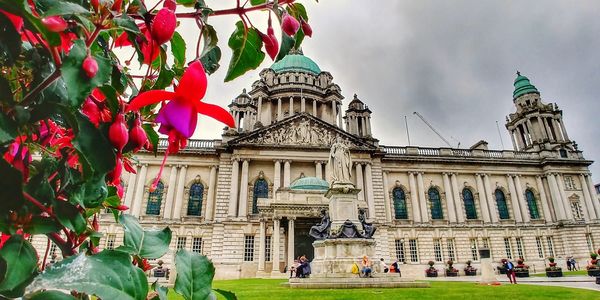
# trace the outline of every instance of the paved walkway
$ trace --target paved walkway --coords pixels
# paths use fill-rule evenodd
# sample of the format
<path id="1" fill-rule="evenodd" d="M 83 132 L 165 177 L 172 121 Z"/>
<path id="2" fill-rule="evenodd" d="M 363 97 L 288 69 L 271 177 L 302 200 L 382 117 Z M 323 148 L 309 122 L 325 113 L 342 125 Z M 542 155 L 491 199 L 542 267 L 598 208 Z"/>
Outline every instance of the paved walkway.
<path id="1" fill-rule="evenodd" d="M 583 276 L 567 276 L 563 277 L 553 278 L 543 277 L 539 277 L 517 278 L 518 284 L 529 284 L 549 286 L 553 286 L 578 288 L 593 290 L 600 292 L 600 285 L 595 283 L 595 277 Z M 427 278 L 427 280 L 437 281 L 470 282 L 477 282 L 480 280 L 480 276 L 461 276 L 459 277 L 447 277 Z M 504 275 L 497 275 L 496 278 L 503 284 L 509 284 L 508 278 Z"/>

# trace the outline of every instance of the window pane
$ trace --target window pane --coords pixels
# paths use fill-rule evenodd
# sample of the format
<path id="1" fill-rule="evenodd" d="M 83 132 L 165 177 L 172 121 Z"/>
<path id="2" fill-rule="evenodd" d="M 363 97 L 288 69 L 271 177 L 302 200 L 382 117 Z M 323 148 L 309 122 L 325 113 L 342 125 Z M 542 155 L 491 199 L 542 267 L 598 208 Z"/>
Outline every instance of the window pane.
<path id="1" fill-rule="evenodd" d="M 202 203 L 203 199 L 204 187 L 201 183 L 195 183 L 190 187 L 188 204 L 187 215 L 194 216 L 201 216 Z"/>
<path id="2" fill-rule="evenodd" d="M 254 236 L 245 236 L 244 251 L 244 261 L 253 261 L 254 259 Z"/>
<path id="3" fill-rule="evenodd" d="M 465 188 L 464 190 L 463 188 L 463 193 L 464 203 L 466 214 L 467 219 L 477 219 L 477 214 L 473 195 L 471 191 L 469 189 Z"/>
<path id="4" fill-rule="evenodd" d="M 266 180 L 264 179 L 260 179 L 258 180 L 257 180 L 254 186 L 253 199 L 252 207 L 252 211 L 253 215 L 258 213 L 257 202 L 258 198 L 268 198 L 268 184 Z"/>
<path id="5" fill-rule="evenodd" d="M 506 201 L 505 196 L 502 190 L 498 189 L 495 191 L 495 195 L 500 219 L 510 219 L 509 215 Z"/>
<path id="6" fill-rule="evenodd" d="M 160 215 L 161 202 L 162 200 L 164 188 L 164 184 L 160 181 L 159 181 L 155 190 L 154 191 L 149 193 L 147 206 L 146 213 L 148 215 Z"/>
<path id="7" fill-rule="evenodd" d="M 539 219 L 540 216 L 539 215 L 538 209 L 535 197 L 532 191 L 531 190 L 527 190 L 526 192 L 526 196 L 530 214 L 531 219 Z"/>
<path id="8" fill-rule="evenodd" d="M 407 209 L 406 204 L 406 200 L 404 191 L 400 188 L 395 188 L 393 191 L 393 200 L 395 212 L 395 219 L 408 219 Z"/>
<path id="9" fill-rule="evenodd" d="M 441 202 L 439 192 L 434 188 L 430 188 L 428 192 L 430 200 L 431 209 L 431 213 L 432 219 L 443 219 L 443 215 Z"/>

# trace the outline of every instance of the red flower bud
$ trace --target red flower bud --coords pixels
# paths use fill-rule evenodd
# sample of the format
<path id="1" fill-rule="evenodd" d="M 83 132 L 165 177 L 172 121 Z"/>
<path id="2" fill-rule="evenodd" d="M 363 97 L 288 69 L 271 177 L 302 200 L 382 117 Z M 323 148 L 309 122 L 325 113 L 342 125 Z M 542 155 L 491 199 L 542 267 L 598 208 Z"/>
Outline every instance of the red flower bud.
<path id="1" fill-rule="evenodd" d="M 90 0 L 90 3 L 95 12 L 98 12 L 99 10 L 99 0 Z"/>
<path id="2" fill-rule="evenodd" d="M 158 45 L 165 43 L 171 39 L 175 31 L 177 20 L 174 11 L 168 8 L 162 8 L 157 14 L 154 19 L 152 24 L 151 29 L 152 36 Z"/>
<path id="3" fill-rule="evenodd" d="M 97 105 L 89 98 L 87 98 L 84 102 L 82 108 L 82 113 L 87 116 L 92 123 L 97 127 L 99 126 L 100 117 L 100 111 Z"/>
<path id="4" fill-rule="evenodd" d="M 51 16 L 42 19 L 42 22 L 50 32 L 62 32 L 67 29 L 68 25 L 66 21 L 60 16 Z"/>
<path id="5" fill-rule="evenodd" d="M 123 0 L 115 0 L 112 5 L 111 10 L 116 11 L 117 11 L 117 12 L 121 10 Z"/>
<path id="6" fill-rule="evenodd" d="M 92 223 L 92 228 L 96 231 L 100 230 L 99 229 L 99 225 L 97 219 L 97 215 L 94 215 L 94 217 Z"/>
<path id="7" fill-rule="evenodd" d="M 109 183 L 116 186 L 120 184 L 120 182 L 123 166 L 122 162 L 120 158 L 117 158 L 115 168 L 109 173 L 108 174 L 109 179 Z"/>
<path id="8" fill-rule="evenodd" d="M 116 207 L 114 207 L 114 208 L 120 211 L 124 211 L 129 209 L 129 207 L 124 205 L 120 205 Z"/>
<path id="9" fill-rule="evenodd" d="M 122 185 L 123 184 L 120 184 L 116 186 L 117 192 L 118 197 L 122 199 L 124 195 L 124 189 Z"/>
<path id="10" fill-rule="evenodd" d="M 311 37 L 312 37 L 312 29 L 310 25 L 303 20 L 301 20 L 301 26 L 303 31 L 306 36 Z"/>
<path id="11" fill-rule="evenodd" d="M 165 0 L 162 7 L 167 8 L 175 12 L 176 10 L 177 3 L 173 0 Z"/>
<path id="12" fill-rule="evenodd" d="M 82 67 L 88 78 L 94 78 L 98 70 L 98 65 L 96 59 L 91 56 L 87 56 L 84 60 L 82 64 Z"/>
<path id="13" fill-rule="evenodd" d="M 267 35 L 261 33 L 261 37 L 263 42 L 264 42 L 266 53 L 270 56 L 272 60 L 275 60 L 279 50 L 279 47 L 277 39 L 274 34 L 273 30 L 270 26 L 267 30 Z"/>
<path id="14" fill-rule="evenodd" d="M 120 152 L 122 151 L 123 147 L 127 144 L 128 140 L 128 135 L 127 128 L 125 123 L 123 114 L 118 114 L 115 120 L 111 125 L 109 129 L 109 139 L 113 146 Z"/>
<path id="15" fill-rule="evenodd" d="M 130 130 L 129 134 L 129 138 L 133 146 L 133 152 L 136 152 L 140 150 L 146 144 L 148 140 L 147 135 L 144 129 L 142 128 L 140 118 L 136 119 L 134 127 Z"/>
<path id="16" fill-rule="evenodd" d="M 282 21 L 281 26 L 283 32 L 290 36 L 294 36 L 300 27 L 300 24 L 295 18 L 288 14 L 285 14 Z"/>

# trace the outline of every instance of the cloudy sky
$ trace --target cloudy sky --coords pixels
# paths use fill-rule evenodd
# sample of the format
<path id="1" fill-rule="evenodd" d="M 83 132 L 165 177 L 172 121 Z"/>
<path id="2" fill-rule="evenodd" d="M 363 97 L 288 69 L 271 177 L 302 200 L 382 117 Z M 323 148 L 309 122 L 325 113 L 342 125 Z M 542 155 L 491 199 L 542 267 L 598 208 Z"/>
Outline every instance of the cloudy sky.
<path id="1" fill-rule="evenodd" d="M 528 77 L 541 93 L 543 102 L 556 102 L 563 111 L 565 124 L 570 138 L 576 141 L 587 159 L 600 160 L 600 136 L 597 131 L 600 124 L 600 83 L 600 4 L 596 1 L 404 1 L 392 0 L 364 1 L 322 0 L 317 3 L 313 0 L 300 2 L 306 5 L 314 33 L 313 38 L 305 40 L 302 50 L 324 70 L 331 72 L 346 98 L 344 106 L 357 94 L 371 109 L 374 135 L 385 145 L 408 145 L 403 116 L 407 116 L 411 145 L 439 147 L 445 144 L 412 113 L 418 111 L 456 147 L 467 148 L 480 140 L 487 140 L 491 149 L 513 149 L 504 125 L 506 116 L 516 110 L 511 102 L 516 69 Z M 222 68 L 210 78 L 206 101 L 226 106 L 244 87 L 249 88 L 261 69 L 273 63 L 267 58 L 258 70 L 250 72 L 231 83 L 222 83 L 231 53 L 226 43 L 236 21 L 235 17 L 214 17 L 209 20 L 217 29 L 224 54 L 221 62 Z M 207 118 L 202 118 L 195 138 L 220 138 L 222 125 Z M 197 32 L 192 24 L 184 23 L 179 30 L 189 42 L 188 56 L 192 55 Z M 264 29 L 267 24 L 263 14 L 251 14 L 253 25 Z M 600 161 L 592 166 L 595 182 L 600 182 Z M 212 6 L 227 5 L 234 1 L 206 1 Z M 495 123 L 500 125 L 500 136 Z"/>

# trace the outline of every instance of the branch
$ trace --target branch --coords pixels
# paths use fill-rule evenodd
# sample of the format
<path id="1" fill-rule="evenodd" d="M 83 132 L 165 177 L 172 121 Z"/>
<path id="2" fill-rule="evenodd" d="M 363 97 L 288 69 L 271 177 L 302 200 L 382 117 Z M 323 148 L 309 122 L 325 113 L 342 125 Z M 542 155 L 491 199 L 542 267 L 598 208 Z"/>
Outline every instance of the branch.
<path id="1" fill-rule="evenodd" d="M 230 8 L 232 9 L 216 10 L 209 15 L 212 16 L 230 15 L 234 14 L 241 15 L 251 11 L 261 10 L 270 8 L 273 6 L 273 2 L 267 2 L 267 3 L 247 8 L 242 7 Z M 198 12 L 188 12 L 186 13 L 176 13 L 177 18 L 196 18 L 202 14 Z M 288 4 L 295 2 L 295 0 L 283 0 L 278 3 L 279 5 Z"/>
<path id="2" fill-rule="evenodd" d="M 61 236 L 54 232 L 53 233 L 49 233 L 45 235 L 54 243 L 58 246 L 62 253 L 62 257 L 67 257 L 75 254 L 75 252 L 73 249 L 71 242 L 66 241 L 60 237 Z"/>
<path id="3" fill-rule="evenodd" d="M 35 97 L 38 94 L 43 90 L 56 81 L 61 76 L 60 69 L 57 68 L 54 72 L 37 86 L 30 92 L 25 96 L 21 102 L 21 104 L 25 106 L 29 104 Z"/>

